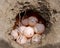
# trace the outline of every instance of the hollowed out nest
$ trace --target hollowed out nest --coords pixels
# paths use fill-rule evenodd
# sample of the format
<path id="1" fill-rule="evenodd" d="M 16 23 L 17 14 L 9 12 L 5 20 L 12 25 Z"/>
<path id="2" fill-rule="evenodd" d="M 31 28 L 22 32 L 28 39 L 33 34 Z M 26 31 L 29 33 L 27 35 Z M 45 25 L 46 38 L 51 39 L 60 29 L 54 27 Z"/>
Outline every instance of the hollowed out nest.
<path id="1" fill-rule="evenodd" d="M 16 16 L 15 20 L 16 20 L 14 27 L 13 25 L 13 30 L 17 28 L 18 26 L 19 28 L 19 21 L 21 21 L 26 18 L 30 18 L 28 17 L 33 16 L 37 18 L 38 20 L 38 24 L 40 20 L 43 25 L 44 23 L 45 29 L 46 30 L 42 33 L 46 35 L 49 33 L 51 27 L 50 18 L 51 14 L 49 9 L 46 5 L 42 4 L 41 5 L 39 8 L 41 10 L 37 10 L 36 8 L 30 6 L 30 8 L 28 8 L 19 12 Z M 41 40 L 42 40 L 42 39 L 41 38 Z M 15 41 L 16 41 L 16 40 L 15 39 Z"/>
<path id="2" fill-rule="evenodd" d="M 50 23 L 50 16 L 51 16 L 51 14 L 48 8 L 46 6 L 41 7 L 42 11 L 37 11 L 36 9 L 28 9 L 23 12 L 17 14 L 17 15 L 15 19 L 16 19 L 15 25 L 13 26 L 13 29 L 14 29 L 19 26 L 19 14 L 20 14 L 21 18 L 20 18 L 20 22 L 23 19 L 30 17 L 30 16 L 35 16 L 38 19 L 38 24 L 40 20 L 42 22 L 42 24 L 44 24 L 46 28 L 46 29 L 48 29 L 45 31 L 44 34 L 48 34 L 51 27 L 51 23 Z M 41 12 L 43 12 L 41 13 Z M 48 30 L 48 31 L 47 30 Z"/>

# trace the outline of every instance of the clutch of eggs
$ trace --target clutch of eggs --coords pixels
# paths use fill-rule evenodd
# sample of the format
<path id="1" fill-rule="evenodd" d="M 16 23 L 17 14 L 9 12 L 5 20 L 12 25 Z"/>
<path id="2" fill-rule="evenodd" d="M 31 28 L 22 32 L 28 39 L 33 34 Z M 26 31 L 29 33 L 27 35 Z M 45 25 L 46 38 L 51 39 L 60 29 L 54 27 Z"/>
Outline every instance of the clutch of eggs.
<path id="1" fill-rule="evenodd" d="M 45 31 L 45 27 L 44 24 L 38 23 L 38 19 L 36 17 L 32 17 L 32 16 L 28 18 L 22 20 L 22 24 L 24 25 L 20 26 L 18 27 L 20 28 L 13 30 L 12 29 L 11 35 L 15 40 L 16 38 L 16 42 L 19 44 L 24 44 L 28 42 L 40 42 L 41 40 L 41 35 L 39 35 Z M 28 25 L 30 26 L 25 26 Z"/>
<path id="2" fill-rule="evenodd" d="M 28 18 L 22 20 L 22 24 L 25 25 L 33 26 L 36 25 L 37 21 L 38 23 L 38 19 L 35 17 L 32 16 Z"/>
<path id="3" fill-rule="evenodd" d="M 34 29 L 32 27 L 28 27 L 22 26 L 20 27 L 19 28 L 19 34 L 23 34 L 24 35 L 28 38 L 33 36 L 34 34 Z"/>

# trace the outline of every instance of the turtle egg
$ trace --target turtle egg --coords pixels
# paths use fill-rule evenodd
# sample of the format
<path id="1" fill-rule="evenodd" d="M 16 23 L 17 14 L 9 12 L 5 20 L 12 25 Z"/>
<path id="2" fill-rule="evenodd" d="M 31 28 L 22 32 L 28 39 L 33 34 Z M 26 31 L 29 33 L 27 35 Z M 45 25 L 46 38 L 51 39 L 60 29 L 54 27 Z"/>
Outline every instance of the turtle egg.
<path id="1" fill-rule="evenodd" d="M 31 38 L 34 34 L 34 31 L 32 27 L 26 27 L 24 31 L 24 35 L 29 38 L 30 36 Z"/>
<path id="2" fill-rule="evenodd" d="M 25 36 L 21 35 L 19 36 L 18 36 L 17 40 L 16 40 L 18 44 L 25 44 L 27 42 L 27 38 Z"/>
<path id="3" fill-rule="evenodd" d="M 39 33 L 40 34 L 44 32 L 45 30 L 45 26 L 43 24 L 39 24 L 39 23 L 35 25 L 34 28 L 35 33 Z"/>
<path id="4" fill-rule="evenodd" d="M 23 19 L 22 22 L 23 25 L 28 25 L 28 19 Z"/>
<path id="5" fill-rule="evenodd" d="M 32 38 L 32 42 L 37 42 L 38 44 L 41 40 L 41 35 L 37 34 L 35 34 Z"/>
<path id="6" fill-rule="evenodd" d="M 14 29 L 16 30 L 12 30 L 11 35 L 15 40 L 18 36 L 18 29 Z"/>
<path id="7" fill-rule="evenodd" d="M 26 27 L 25 26 L 21 26 L 17 29 L 19 30 L 19 35 L 20 33 L 23 34 L 24 30 Z"/>
<path id="8" fill-rule="evenodd" d="M 32 26 L 36 25 L 36 24 L 38 21 L 39 20 L 35 17 L 31 16 L 30 18 L 29 16 L 29 25 Z"/>

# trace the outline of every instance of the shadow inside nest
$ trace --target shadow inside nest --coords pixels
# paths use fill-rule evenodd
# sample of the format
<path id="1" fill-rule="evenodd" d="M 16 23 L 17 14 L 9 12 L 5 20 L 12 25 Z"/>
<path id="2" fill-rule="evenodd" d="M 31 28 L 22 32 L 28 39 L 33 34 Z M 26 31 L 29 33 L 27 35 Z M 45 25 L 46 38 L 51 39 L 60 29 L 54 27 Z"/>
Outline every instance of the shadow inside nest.
<path id="1" fill-rule="evenodd" d="M 0 48 L 13 48 L 12 45 L 9 44 L 9 43 L 2 39 L 1 41 L 0 39 Z"/>

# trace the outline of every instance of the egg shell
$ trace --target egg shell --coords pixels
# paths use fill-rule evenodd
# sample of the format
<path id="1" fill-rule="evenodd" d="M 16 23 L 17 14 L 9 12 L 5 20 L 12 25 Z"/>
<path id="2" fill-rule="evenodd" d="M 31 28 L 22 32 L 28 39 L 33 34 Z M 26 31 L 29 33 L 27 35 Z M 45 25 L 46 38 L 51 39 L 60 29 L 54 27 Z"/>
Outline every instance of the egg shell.
<path id="1" fill-rule="evenodd" d="M 45 26 L 42 24 L 37 23 L 34 27 L 34 29 L 35 33 L 42 34 L 45 30 Z"/>
<path id="2" fill-rule="evenodd" d="M 18 36 L 17 40 L 16 40 L 18 44 L 23 45 L 21 44 L 26 44 L 27 42 L 27 38 L 25 36 L 21 35 L 19 36 Z"/>
<path id="3" fill-rule="evenodd" d="M 22 20 L 22 24 L 26 26 L 27 24 L 28 26 L 28 19 L 27 18 Z"/>
<path id="4" fill-rule="evenodd" d="M 16 29 L 14 30 L 12 30 L 11 35 L 15 40 L 18 36 L 18 30 Z"/>
<path id="5" fill-rule="evenodd" d="M 31 16 L 30 18 L 29 16 L 29 25 L 32 26 L 36 25 L 36 24 L 38 21 L 39 20 L 35 17 Z"/>
<path id="6" fill-rule="evenodd" d="M 36 43 L 40 43 L 41 39 L 42 36 L 38 34 L 35 34 L 32 38 L 32 43 L 35 42 Z"/>
<path id="7" fill-rule="evenodd" d="M 24 35 L 28 38 L 32 37 L 34 34 L 34 29 L 31 27 L 26 27 L 24 31 Z"/>
<path id="8" fill-rule="evenodd" d="M 26 27 L 25 26 L 21 26 L 17 29 L 19 30 L 19 34 L 23 34 L 24 30 Z"/>

